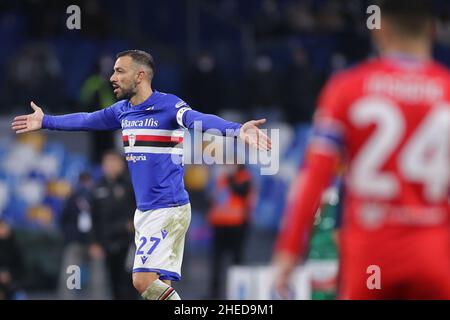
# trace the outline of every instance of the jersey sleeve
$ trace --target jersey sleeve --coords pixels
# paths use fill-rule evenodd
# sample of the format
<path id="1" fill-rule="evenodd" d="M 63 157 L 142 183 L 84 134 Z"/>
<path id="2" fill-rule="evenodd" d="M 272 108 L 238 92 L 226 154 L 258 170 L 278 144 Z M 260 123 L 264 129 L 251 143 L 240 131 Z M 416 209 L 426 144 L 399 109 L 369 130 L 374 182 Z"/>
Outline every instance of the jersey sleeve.
<path id="1" fill-rule="evenodd" d="M 113 130 L 120 129 L 121 125 L 118 116 L 118 104 L 115 104 L 107 108 L 90 113 L 75 113 L 57 116 L 45 115 L 44 116 L 42 124 L 42 128 L 51 130 L 74 131 L 83 131 L 106 130 Z"/>
<path id="2" fill-rule="evenodd" d="M 314 119 L 313 133 L 310 145 L 310 150 L 315 150 L 318 152 L 341 154 L 344 150 L 344 145 L 346 137 L 346 96 L 347 92 L 344 75 L 342 74 L 337 74 L 331 78 L 322 91 L 318 100 L 318 107 Z"/>
<path id="3" fill-rule="evenodd" d="M 183 128 L 190 129 L 199 129 L 204 132 L 208 130 L 213 130 L 218 131 L 221 135 L 226 136 L 238 136 L 241 124 L 225 120 L 215 115 L 211 114 L 205 114 L 192 109 L 188 104 L 181 100 L 180 101 L 178 110 L 176 114 L 176 118 L 178 125 Z"/>

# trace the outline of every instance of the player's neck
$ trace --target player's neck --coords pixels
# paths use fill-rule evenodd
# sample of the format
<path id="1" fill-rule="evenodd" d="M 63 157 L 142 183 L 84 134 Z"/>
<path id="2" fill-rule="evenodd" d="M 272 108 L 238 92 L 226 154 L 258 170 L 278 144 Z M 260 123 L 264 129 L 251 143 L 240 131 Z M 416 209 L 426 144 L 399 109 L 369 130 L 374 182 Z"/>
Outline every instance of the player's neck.
<path id="1" fill-rule="evenodd" d="M 149 85 L 148 87 L 144 87 L 140 90 L 132 97 L 129 100 L 132 106 L 135 106 L 140 104 L 147 100 L 153 93 L 153 91 Z"/>
<path id="2" fill-rule="evenodd" d="M 399 56 L 408 57 L 415 60 L 427 60 L 431 59 L 432 55 L 430 46 L 424 43 L 416 41 L 397 41 L 391 44 L 382 51 L 382 56 L 386 57 L 393 56 Z"/>

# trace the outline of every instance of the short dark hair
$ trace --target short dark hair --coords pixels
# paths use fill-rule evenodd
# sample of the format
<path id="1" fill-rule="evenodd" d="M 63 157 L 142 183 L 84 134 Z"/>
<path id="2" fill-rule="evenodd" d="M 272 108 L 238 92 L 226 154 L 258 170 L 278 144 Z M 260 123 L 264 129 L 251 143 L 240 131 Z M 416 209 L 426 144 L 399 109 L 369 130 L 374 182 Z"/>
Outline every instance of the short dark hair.
<path id="1" fill-rule="evenodd" d="M 429 23 L 433 21 L 433 8 L 431 0 L 381 0 L 377 2 L 381 11 L 381 15 L 387 18 L 391 24 L 393 24 L 397 31 L 406 36 L 412 36 L 421 35 L 426 29 Z"/>
<path id="2" fill-rule="evenodd" d="M 116 55 L 116 59 L 117 58 L 125 56 L 128 56 L 132 58 L 134 62 L 145 66 L 151 69 L 151 73 L 150 78 L 151 79 L 155 73 L 155 63 L 153 58 L 152 55 L 144 51 L 140 50 L 127 50 L 120 52 Z"/>

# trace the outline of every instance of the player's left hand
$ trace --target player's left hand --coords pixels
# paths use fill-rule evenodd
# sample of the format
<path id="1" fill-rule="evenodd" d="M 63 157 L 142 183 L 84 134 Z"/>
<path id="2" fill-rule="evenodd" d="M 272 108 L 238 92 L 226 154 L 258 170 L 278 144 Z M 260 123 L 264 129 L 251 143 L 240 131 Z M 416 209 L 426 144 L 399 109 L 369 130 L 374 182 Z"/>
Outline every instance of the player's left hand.
<path id="1" fill-rule="evenodd" d="M 276 291 L 282 299 L 289 299 L 289 284 L 291 276 L 294 270 L 297 263 L 297 257 L 287 252 L 279 252 L 274 255 L 272 263 L 274 267 L 275 281 L 275 287 Z"/>
<path id="2" fill-rule="evenodd" d="M 252 120 L 245 123 L 242 126 L 239 133 L 239 137 L 244 141 L 250 145 L 260 150 L 267 150 L 265 151 L 271 150 L 271 139 L 258 128 L 258 126 L 264 124 L 266 121 L 266 119 L 262 119 L 258 120 Z"/>

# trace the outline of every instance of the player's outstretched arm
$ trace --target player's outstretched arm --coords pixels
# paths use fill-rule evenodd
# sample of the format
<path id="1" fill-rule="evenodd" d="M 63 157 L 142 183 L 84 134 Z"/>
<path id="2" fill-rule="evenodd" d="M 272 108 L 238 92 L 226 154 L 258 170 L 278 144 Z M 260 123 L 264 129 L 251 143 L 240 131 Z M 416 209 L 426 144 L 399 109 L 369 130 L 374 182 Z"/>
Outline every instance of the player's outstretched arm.
<path id="1" fill-rule="evenodd" d="M 35 112 L 31 114 L 18 116 L 12 121 L 12 129 L 16 131 L 16 133 L 24 133 L 41 129 L 72 131 L 114 130 L 121 128 L 121 125 L 114 108 L 118 108 L 116 104 L 104 109 L 89 113 L 84 112 L 78 113 L 72 113 L 64 115 L 53 116 L 44 114 L 41 108 L 37 106 L 34 102 L 31 102 L 31 106 Z"/>
<path id="2" fill-rule="evenodd" d="M 238 123 L 227 121 L 215 115 L 202 113 L 191 109 L 187 107 L 178 110 L 177 119 L 178 123 L 182 126 L 189 129 L 195 129 L 195 123 L 199 121 L 202 125 L 201 127 L 203 131 L 211 129 L 215 129 L 220 131 L 222 135 L 227 135 L 229 130 L 236 133 L 236 135 L 248 144 L 260 150 L 271 150 L 271 139 L 265 134 L 258 127 L 266 122 L 266 119 L 252 120 L 247 122 L 242 125 Z"/>
<path id="3" fill-rule="evenodd" d="M 44 114 L 41 108 L 37 106 L 34 102 L 31 102 L 31 107 L 34 111 L 33 113 L 26 115 L 22 115 L 15 117 L 12 123 L 12 128 L 17 134 L 29 132 L 39 130 L 42 128 L 42 121 L 43 123 Z"/>

